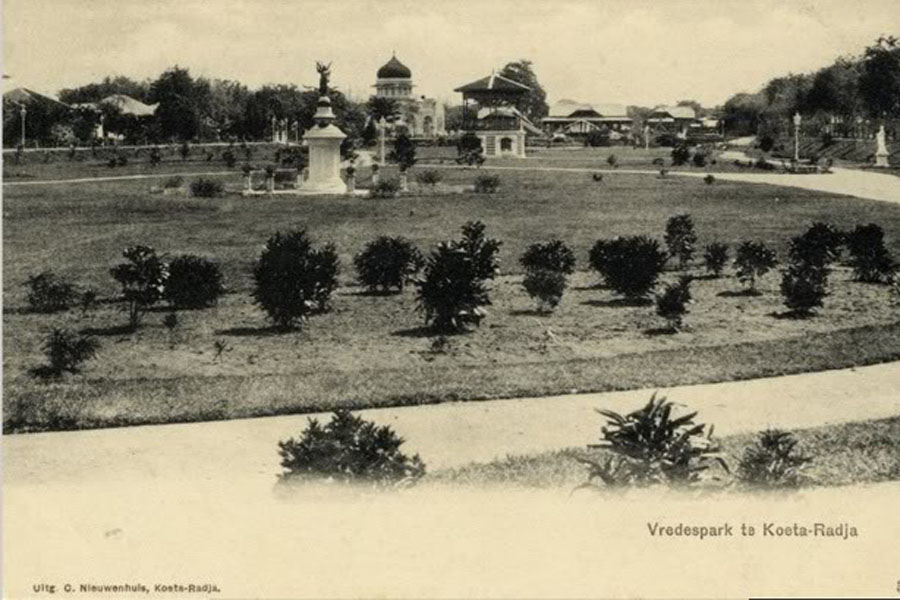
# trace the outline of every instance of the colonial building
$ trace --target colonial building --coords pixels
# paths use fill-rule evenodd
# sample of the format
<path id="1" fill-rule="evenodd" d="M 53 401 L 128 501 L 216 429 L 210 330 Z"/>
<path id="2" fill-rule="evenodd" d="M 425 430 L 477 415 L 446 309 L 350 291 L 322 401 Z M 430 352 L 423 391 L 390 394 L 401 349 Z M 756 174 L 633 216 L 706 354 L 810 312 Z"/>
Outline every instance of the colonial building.
<path id="1" fill-rule="evenodd" d="M 651 112 L 646 119 L 646 123 L 653 134 L 660 134 L 665 133 L 677 135 L 677 136 L 685 139 L 692 128 L 699 128 L 701 125 L 693 108 L 689 106 L 657 106 Z"/>
<path id="2" fill-rule="evenodd" d="M 632 119 L 628 116 L 626 106 L 617 104 L 594 104 L 582 103 L 571 100 L 561 100 L 550 107 L 548 116 L 542 120 L 542 127 L 547 134 L 585 135 L 595 131 L 606 131 L 615 132 L 620 135 L 631 131 Z"/>
<path id="3" fill-rule="evenodd" d="M 394 56 L 377 71 L 375 87 L 377 97 L 396 100 L 400 115 L 394 126 L 405 126 L 412 137 L 433 137 L 445 134 L 445 117 L 443 105 L 435 99 L 415 95 L 413 91 L 414 87 L 411 70 Z"/>
<path id="4" fill-rule="evenodd" d="M 462 130 L 478 135 L 485 156 L 504 156 L 525 157 L 525 145 L 526 133 L 542 134 L 541 130 L 529 121 L 515 106 L 519 99 L 530 91 L 530 87 L 495 73 L 454 89 L 463 95 L 463 121 Z"/>

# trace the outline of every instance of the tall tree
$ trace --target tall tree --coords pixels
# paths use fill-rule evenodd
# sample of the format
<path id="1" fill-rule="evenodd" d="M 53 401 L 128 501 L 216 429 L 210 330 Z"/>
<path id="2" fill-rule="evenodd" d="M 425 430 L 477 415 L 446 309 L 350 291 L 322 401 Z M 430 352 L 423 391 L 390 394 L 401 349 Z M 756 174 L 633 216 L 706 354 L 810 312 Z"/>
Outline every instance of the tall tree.
<path id="1" fill-rule="evenodd" d="M 876 43 L 866 49 L 864 57 L 862 74 L 860 80 L 860 90 L 868 112 L 874 117 L 888 116 L 893 118 L 900 117 L 900 40 L 894 36 L 884 37 L 878 39 Z"/>
<path id="2" fill-rule="evenodd" d="M 118 94 L 123 94 L 141 101 L 145 102 L 149 95 L 150 86 L 148 82 L 138 82 L 124 76 L 111 77 L 107 76 L 101 81 L 74 88 L 61 89 L 58 96 L 62 102 L 69 104 L 92 103 L 97 102 L 111 95 Z"/>
<path id="3" fill-rule="evenodd" d="M 166 139 L 188 140 L 195 139 L 201 131 L 202 118 L 209 113 L 210 93 L 210 83 L 204 79 L 194 80 L 187 69 L 176 66 L 162 73 L 151 85 L 149 97 L 150 102 L 159 104 L 155 114 L 160 133 Z"/>
<path id="4" fill-rule="evenodd" d="M 381 117 L 392 122 L 399 114 L 400 110 L 397 101 L 392 98 L 371 96 L 367 104 L 368 114 L 376 121 L 380 121 Z"/>
<path id="5" fill-rule="evenodd" d="M 522 59 L 522 60 L 507 63 L 499 72 L 502 76 L 530 87 L 530 92 L 522 97 L 516 107 L 533 122 L 537 123 L 549 113 L 549 107 L 546 101 L 546 93 L 533 70 L 531 61 Z"/>

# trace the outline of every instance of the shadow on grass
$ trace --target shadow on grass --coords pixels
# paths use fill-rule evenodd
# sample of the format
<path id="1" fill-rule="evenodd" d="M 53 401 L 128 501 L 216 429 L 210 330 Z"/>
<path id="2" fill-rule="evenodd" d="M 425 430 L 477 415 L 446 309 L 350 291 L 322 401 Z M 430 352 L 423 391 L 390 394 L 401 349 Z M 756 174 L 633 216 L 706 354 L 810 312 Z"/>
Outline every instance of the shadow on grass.
<path id="1" fill-rule="evenodd" d="M 268 337 L 300 332 L 302 330 L 297 327 L 285 329 L 272 326 L 263 326 L 261 327 L 237 327 L 215 331 L 215 335 L 237 337 Z"/>
<path id="2" fill-rule="evenodd" d="M 669 326 L 664 327 L 658 327 L 646 329 L 643 333 L 648 336 L 673 335 L 679 332 L 678 330 Z"/>
<path id="3" fill-rule="evenodd" d="M 129 324 L 122 324 L 105 327 L 90 327 L 82 329 L 80 333 L 84 335 L 93 336 L 98 336 L 103 337 L 107 336 L 130 335 L 136 332 Z"/>
<path id="4" fill-rule="evenodd" d="M 791 311 L 785 311 L 781 312 L 775 311 L 767 314 L 767 315 L 780 320 L 797 320 L 801 321 L 816 317 L 816 314 L 812 312 L 804 312 L 793 310 Z"/>
<path id="5" fill-rule="evenodd" d="M 653 304 L 653 300 L 648 298 L 617 298 L 610 300 L 588 300 L 581 303 L 584 305 L 598 307 L 641 307 L 648 306 Z"/>
<path id="6" fill-rule="evenodd" d="M 436 337 L 440 335 L 448 336 L 457 335 L 462 332 L 454 332 L 442 333 L 436 332 L 431 326 L 421 326 L 417 327 L 399 330 L 398 330 L 391 333 L 392 336 L 412 338 L 427 338 Z"/>
<path id="7" fill-rule="evenodd" d="M 548 317 L 552 315 L 552 311 L 542 311 L 535 309 L 516 309 L 509 312 L 510 316 L 527 316 L 544 317 Z"/>
<path id="8" fill-rule="evenodd" d="M 759 290 L 743 289 L 741 290 L 728 290 L 720 292 L 716 295 L 719 297 L 757 297 L 763 295 Z"/>

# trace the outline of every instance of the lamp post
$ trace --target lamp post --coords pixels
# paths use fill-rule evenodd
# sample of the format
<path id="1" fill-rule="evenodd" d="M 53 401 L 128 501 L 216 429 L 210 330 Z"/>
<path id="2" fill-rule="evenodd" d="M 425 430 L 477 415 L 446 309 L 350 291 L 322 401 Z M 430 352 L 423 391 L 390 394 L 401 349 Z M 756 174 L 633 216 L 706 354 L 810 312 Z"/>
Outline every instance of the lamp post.
<path id="1" fill-rule="evenodd" d="M 794 161 L 799 163 L 799 141 L 800 127 L 802 118 L 799 112 L 797 111 L 793 117 L 794 131 L 795 135 L 794 146 Z"/>
<path id="2" fill-rule="evenodd" d="M 23 104 L 20 109 L 21 123 L 21 144 L 24 149 L 26 141 L 26 116 L 27 112 L 26 108 Z"/>
<path id="3" fill-rule="evenodd" d="M 385 140 L 387 121 L 383 115 L 379 121 L 380 128 L 379 149 L 379 161 L 382 166 L 385 164 Z"/>

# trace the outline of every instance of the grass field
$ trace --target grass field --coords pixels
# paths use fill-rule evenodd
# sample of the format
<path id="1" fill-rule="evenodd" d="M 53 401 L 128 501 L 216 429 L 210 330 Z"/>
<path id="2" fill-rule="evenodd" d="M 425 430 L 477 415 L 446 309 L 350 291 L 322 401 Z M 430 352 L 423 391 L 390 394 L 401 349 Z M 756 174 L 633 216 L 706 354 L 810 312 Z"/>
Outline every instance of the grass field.
<path id="1" fill-rule="evenodd" d="M 6 429 L 72 428 L 211 419 L 319 410 L 341 405 L 357 407 L 684 384 L 809 371 L 889 360 L 900 356 L 900 322 L 886 287 L 852 283 L 845 268 L 834 272 L 832 293 L 820 315 L 808 320 L 783 319 L 776 272 L 763 280 L 761 297 L 741 297 L 735 278 L 697 280 L 687 332 L 663 336 L 652 306 L 621 306 L 587 269 L 586 253 L 597 238 L 644 233 L 661 239 L 667 218 L 682 211 L 693 214 L 701 244 L 716 240 L 734 244 L 745 239 L 762 239 L 784 254 L 786 240 L 819 219 L 843 227 L 874 221 L 884 227 L 892 252 L 900 253 L 900 206 L 775 187 L 724 182 L 709 187 L 701 181 L 612 173 L 599 185 L 588 174 L 503 171 L 501 191 L 492 195 L 406 196 L 390 200 L 228 196 L 215 200 L 150 195 L 148 180 L 58 186 L 7 187 L 4 192 L 4 425 Z M 424 249 L 454 236 L 468 219 L 483 219 L 491 236 L 502 240 L 502 276 L 495 282 L 488 319 L 478 331 L 452 338 L 447 352 L 434 353 L 411 289 L 401 296 L 373 297 L 359 293 L 351 266 L 352 256 L 377 235 L 404 235 Z M 344 268 L 332 313 L 313 318 L 302 331 L 274 336 L 250 298 L 250 266 L 273 231 L 305 226 L 316 241 L 336 243 Z M 147 314 L 143 328 L 134 334 L 122 330 L 126 318 L 114 301 L 119 291 L 108 273 L 127 245 L 148 244 L 168 255 L 193 252 L 221 262 L 229 292 L 215 309 L 182 312 L 174 335 L 161 325 L 165 308 Z M 556 314 L 538 317 L 520 285 L 518 258 L 529 243 L 554 237 L 564 239 L 576 252 L 580 266 Z M 103 343 L 99 355 L 81 374 L 53 383 L 37 383 L 27 373 L 43 361 L 41 344 L 49 328 L 64 326 L 95 335 Z M 23 280 L 47 268 L 98 290 L 104 304 L 84 316 L 77 310 L 49 316 L 27 313 Z M 449 183 L 472 182 L 475 170 L 442 170 Z M 238 174 L 225 181 L 239 186 Z"/>
<path id="2" fill-rule="evenodd" d="M 813 459 L 802 472 L 805 478 L 804 485 L 842 485 L 900 480 L 900 448 L 896 445 L 900 435 L 900 416 L 886 419 L 819 427 L 792 431 L 798 441 L 797 452 Z M 578 457 L 595 459 L 604 455 L 602 450 L 589 450 L 582 448 L 570 448 L 557 451 L 528 456 L 517 456 L 491 462 L 438 471 L 426 476 L 425 482 L 438 485 L 511 486 L 534 488 L 573 488 L 586 482 L 587 467 L 578 461 Z M 731 471 L 735 471 L 746 447 L 754 443 L 757 434 L 741 434 L 721 438 L 722 454 Z M 720 480 L 710 484 L 716 487 L 735 482 L 732 477 L 718 469 L 716 475 Z M 598 414 L 598 441 L 602 419 Z"/>

